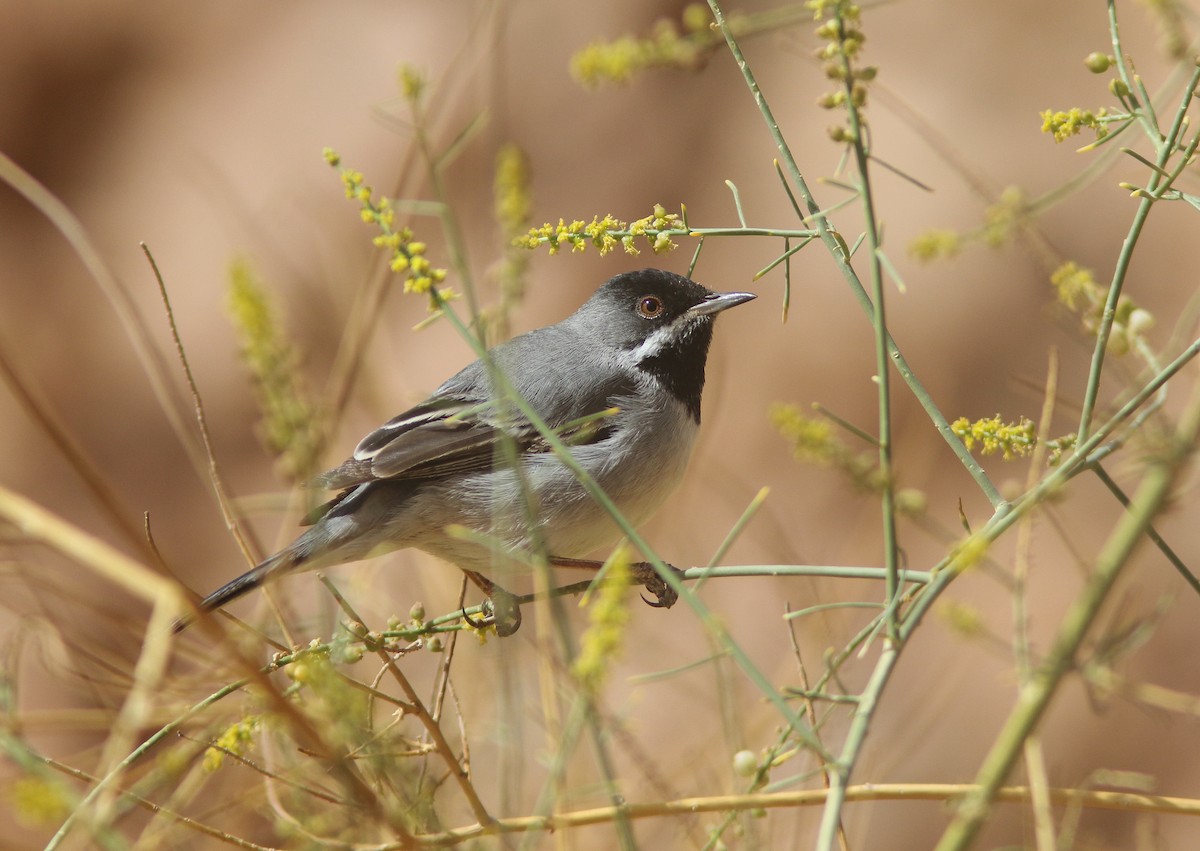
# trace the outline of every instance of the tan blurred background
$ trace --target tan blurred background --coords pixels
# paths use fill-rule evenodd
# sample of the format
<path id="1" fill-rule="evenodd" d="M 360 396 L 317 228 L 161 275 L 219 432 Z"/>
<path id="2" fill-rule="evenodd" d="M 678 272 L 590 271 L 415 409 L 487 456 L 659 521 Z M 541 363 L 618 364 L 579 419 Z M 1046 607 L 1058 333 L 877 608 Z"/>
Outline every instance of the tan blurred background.
<path id="1" fill-rule="evenodd" d="M 283 486 L 255 435 L 256 407 L 225 310 L 228 263 L 247 256 L 265 279 L 298 346 L 310 389 L 324 388 L 352 302 L 379 268 L 366 228 L 319 153 L 331 145 L 376 188 L 428 199 L 395 81 L 400 62 L 426 70 L 433 85 L 428 107 L 435 145 L 446 145 L 472 117 L 486 112 L 487 126 L 446 175 L 485 303 L 496 298 L 489 270 L 501 243 L 492 215 L 492 159 L 501 143 L 520 144 L 532 160 L 535 222 L 610 213 L 629 220 L 686 202 L 693 226 L 737 224 L 726 179 L 738 184 L 750 224 L 796 227 L 772 166 L 775 148 L 728 54 L 719 51 L 703 72 L 649 72 L 627 86 L 585 91 L 568 76 L 570 55 L 593 40 L 642 31 L 683 4 L 622 2 L 593 7 L 525 3 L 202 4 L 0 3 L 0 147 L 77 214 L 110 270 L 129 288 L 162 350 L 172 349 L 153 278 L 137 243 L 149 244 L 165 277 L 229 491 L 243 497 L 276 493 Z M 881 169 L 874 174 L 888 253 L 906 277 L 907 294 L 888 291 L 891 329 L 946 416 L 1038 416 L 1049 347 L 1063 356 L 1056 434 L 1073 430 L 1090 350 L 1069 322 L 1054 322 L 1044 260 L 1025 245 L 969 250 L 953 261 L 921 267 L 904 247 L 928 227 L 974 228 L 987 204 L 905 112 L 936 128 L 959 161 L 996 189 L 1013 183 L 1036 197 L 1081 170 L 1089 159 L 1039 133 L 1040 109 L 1109 104 L 1104 78 L 1086 73 L 1083 56 L 1111 49 L 1101 4 L 1022 2 L 967 4 L 939 1 L 886 3 L 866 12 L 867 59 L 882 70 L 869 114 L 878 157 L 934 188 L 928 193 Z M 870 326 L 819 245 L 795 258 L 791 318 L 780 324 L 782 274 L 751 279 L 782 247 L 772 240 L 709 240 L 695 276 L 713 289 L 755 289 L 759 300 L 722 318 L 710 362 L 702 438 L 685 485 L 647 529 L 649 540 L 675 565 L 703 564 L 760 486 L 772 489 L 766 507 L 729 554 L 729 563 L 879 564 L 878 508 L 831 471 L 795 464 L 766 416 L 772 401 L 817 402 L 873 432 L 875 397 Z M 135 526 L 149 512 L 157 544 L 173 570 L 195 590 L 208 591 L 244 568 L 206 483 L 186 461 L 114 312 L 70 248 L 42 215 L 5 186 L 0 189 L 0 345 L 111 485 Z M 1004 642 L 965 639 L 931 616 L 889 687 L 857 780 L 967 782 L 1015 697 L 1011 653 Z M 693 663 L 710 650 L 686 606 L 662 613 L 638 605 L 609 699 L 667 782 L 664 790 L 631 771 L 630 801 L 736 790 L 708 668 L 637 686 L 628 678 Z M 129 660 L 138 635 L 109 636 L 89 608 L 146 614 L 73 564 L 16 541 L 2 553 L 5 641 L 29 634 L 20 702 L 28 713 L 104 702 L 40 625 L 43 617 Z M 1057 697 L 1044 729 L 1050 782 L 1075 787 L 1100 768 L 1145 772 L 1161 794 L 1200 797 L 1200 738 L 1195 719 L 1116 698 L 1091 701 L 1076 679 Z M 472 356 L 445 324 L 413 334 L 425 306 L 397 293 L 386 301 L 379 332 L 326 461 L 337 463 L 367 429 L 419 399 Z M 461 698 L 474 718 L 481 793 L 527 812 L 540 774 L 536 723 L 514 735 L 487 711 L 499 676 L 526 677 L 516 710 L 537 714 L 530 628 L 509 642 L 463 643 L 455 662 Z M 1129 678 L 1197 694 L 1200 603 L 1154 550 L 1142 549 L 1103 623 L 1117 629 L 1172 599 L 1149 641 L 1121 665 Z M 811 55 L 818 43 L 807 26 L 746 42 L 748 57 L 810 183 L 833 173 L 841 153 L 824 131 L 836 119 L 813 105 L 827 85 Z M 703 595 L 774 683 L 796 684 L 783 607 L 880 596 L 882 588 L 855 582 L 754 579 L 711 581 Z M 1080 480 L 1054 510 L 1068 543 L 1045 523 L 1035 533 L 1033 633 L 1043 650 L 1082 572 L 1119 512 L 1095 481 Z M 6 389 L 0 391 L 0 482 L 103 538 L 121 542 L 61 455 Z M 1135 207 L 1118 180 L 1144 180 L 1144 169 L 1127 160 L 1041 218 L 1037 229 L 1057 259 L 1074 259 L 1106 281 Z M 1126 291 L 1160 319 L 1150 342 L 1162 346 L 1195 286 L 1197 211 L 1161 204 L 1142 239 Z M 898 380 L 895 418 L 900 482 L 927 492 L 931 520 L 958 535 L 960 509 L 978 527 L 988 505 Z M 642 264 L 686 272 L 692 243 L 667 256 L 536 255 L 516 331 L 559 320 L 611 274 Z M 346 593 L 378 619 L 421 600 L 432 615 L 454 609 L 456 572 L 409 553 L 336 574 Z M 947 821 L 938 804 L 851 804 L 845 816 L 853 848 L 928 848 Z M 1200 828 L 1186 819 L 1086 813 L 1078 848 L 1193 847 Z M 1121 3 L 1126 44 L 1152 90 L 1169 68 L 1142 4 Z M 865 616 L 853 610 L 802 620 L 797 632 L 810 670 L 855 632 Z M 1003 585 L 981 574 L 959 580 L 947 597 L 977 607 L 996 635 L 1010 635 L 1010 598 Z M 735 676 L 739 745 L 756 751 L 773 740 L 777 717 L 748 682 Z M 740 841 L 747 847 L 807 847 L 818 814 L 776 811 Z M 1159 528 L 1192 568 L 1200 567 L 1194 474 Z M 1031 844 L 1027 810 L 1003 808 L 980 847 Z M 946 549 L 943 542 L 906 523 L 902 541 L 909 566 L 925 569 Z M 689 847 L 696 835 L 665 819 L 636 826 L 647 847 Z M 269 512 L 251 519 L 266 547 L 292 534 L 292 518 Z M 315 578 L 291 578 L 286 590 L 300 612 L 318 610 Z M 64 757 L 90 739 L 41 729 L 37 743 Z M 448 265 L 435 221 L 414 220 L 436 263 Z M 998 483 L 1024 480 L 1025 464 L 985 463 Z M 609 833 L 582 831 L 578 847 L 605 847 Z M 861 220 L 849 209 L 837 221 L 851 241 Z M 846 670 L 847 683 L 860 686 L 870 659 Z M 1118 462 L 1112 472 L 1131 487 L 1137 470 Z M 841 189 L 819 185 L 822 204 L 842 199 Z M 1187 388 L 1178 387 L 1168 408 L 1178 412 Z M 84 592 L 64 600 L 56 585 Z"/>

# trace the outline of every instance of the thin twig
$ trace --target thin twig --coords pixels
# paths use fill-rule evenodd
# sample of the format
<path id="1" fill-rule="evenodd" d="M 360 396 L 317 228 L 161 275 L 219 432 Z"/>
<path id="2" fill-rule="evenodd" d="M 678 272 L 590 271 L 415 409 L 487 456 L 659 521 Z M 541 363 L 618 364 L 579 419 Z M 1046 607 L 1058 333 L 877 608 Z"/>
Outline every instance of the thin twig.
<path id="1" fill-rule="evenodd" d="M 226 525 L 250 565 L 257 562 L 256 550 L 246 538 L 225 488 L 220 474 L 208 428 L 203 403 L 179 334 L 163 277 L 147 244 L 143 242 L 139 244 L 149 263 L 156 279 L 172 338 L 192 396 L 196 420 L 201 437 L 209 479 Z"/>
<path id="2" fill-rule="evenodd" d="M 624 808 L 631 819 L 677 816 L 683 814 L 727 811 L 822 806 L 830 794 L 824 789 L 798 791 L 687 798 L 655 803 L 629 804 Z M 547 815 L 498 819 L 487 831 L 476 825 L 433 834 L 420 835 L 417 840 L 426 847 L 449 847 L 492 833 L 552 832 L 611 822 L 616 813 L 613 806 Z M 1094 809 L 1110 809 L 1131 812 L 1200 816 L 1200 799 L 1151 795 L 1132 792 L 1055 788 L 1048 791 L 1055 806 L 1075 804 Z M 867 784 L 846 788 L 846 802 L 883 801 L 928 801 L 953 802 L 973 792 L 978 787 L 950 784 Z M 1028 787 L 1014 786 L 998 789 L 997 800 L 1009 803 L 1024 803 L 1030 799 Z M 393 851 L 397 845 L 356 845 L 356 851 Z"/>

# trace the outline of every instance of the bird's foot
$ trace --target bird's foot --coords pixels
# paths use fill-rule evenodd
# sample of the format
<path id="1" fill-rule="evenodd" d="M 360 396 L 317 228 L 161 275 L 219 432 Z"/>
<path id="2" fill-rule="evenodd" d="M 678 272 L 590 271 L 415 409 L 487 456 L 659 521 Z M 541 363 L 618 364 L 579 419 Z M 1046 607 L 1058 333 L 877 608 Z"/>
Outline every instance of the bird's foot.
<path id="1" fill-rule="evenodd" d="M 494 626 L 499 637 L 508 637 L 518 630 L 522 621 L 520 603 L 517 597 L 480 574 L 473 571 L 464 571 L 467 575 L 488 597 L 484 605 L 485 617 L 478 621 L 474 620 L 464 611 L 462 615 L 464 621 L 473 628 L 479 629 Z"/>
<path id="2" fill-rule="evenodd" d="M 665 582 L 653 565 L 647 562 L 637 562 L 630 566 L 631 575 L 635 582 L 644 586 L 656 598 L 652 600 L 642 595 L 642 599 L 650 606 L 658 608 L 671 608 L 679 598 L 677 592 Z M 683 571 L 667 563 L 666 567 L 678 577 L 682 577 Z"/>
<path id="3" fill-rule="evenodd" d="M 633 582 L 642 585 L 654 596 L 653 600 L 646 598 L 643 594 L 642 599 L 650 606 L 658 608 L 671 608 L 679 598 L 677 592 L 665 582 L 653 565 L 647 562 L 635 562 L 630 565 L 630 571 Z M 588 560 L 558 557 L 553 557 L 550 562 L 556 566 L 561 567 L 600 570 L 602 563 Z M 670 571 L 682 579 L 683 571 L 669 564 L 664 565 Z"/>
<path id="4" fill-rule="evenodd" d="M 519 602 L 516 596 L 505 590 L 496 586 L 485 605 L 490 611 L 489 618 L 490 624 L 494 626 L 499 637 L 507 637 L 515 633 L 520 627 L 522 620 L 522 615 Z"/>

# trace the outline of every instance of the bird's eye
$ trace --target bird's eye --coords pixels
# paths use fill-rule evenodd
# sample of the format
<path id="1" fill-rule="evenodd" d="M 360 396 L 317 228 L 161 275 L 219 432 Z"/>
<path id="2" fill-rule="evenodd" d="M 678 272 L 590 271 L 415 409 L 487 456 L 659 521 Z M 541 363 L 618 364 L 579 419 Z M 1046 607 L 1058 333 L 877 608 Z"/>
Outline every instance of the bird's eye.
<path id="1" fill-rule="evenodd" d="M 652 319 L 661 315 L 664 309 L 663 303 L 661 299 L 655 296 L 649 295 L 639 298 L 637 305 L 637 311 L 643 318 Z"/>

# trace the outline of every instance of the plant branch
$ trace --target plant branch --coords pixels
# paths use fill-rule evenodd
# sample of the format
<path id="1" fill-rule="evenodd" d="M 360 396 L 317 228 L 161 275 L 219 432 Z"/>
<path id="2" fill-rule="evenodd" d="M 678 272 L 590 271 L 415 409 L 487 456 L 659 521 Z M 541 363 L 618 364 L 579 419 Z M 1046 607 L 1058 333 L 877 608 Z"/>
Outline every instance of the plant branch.
<path id="1" fill-rule="evenodd" d="M 698 813 L 718 813 L 727 811 L 820 806 L 828 799 L 828 789 L 813 789 L 800 791 L 740 794 L 676 799 L 671 801 L 626 805 L 623 809 L 631 819 L 666 817 Z M 472 826 L 416 837 L 423 847 L 448 847 L 492 833 L 554 832 L 613 821 L 616 807 L 600 807 L 548 815 L 497 819 L 492 832 Z M 1048 790 L 1049 800 L 1056 806 L 1074 805 L 1090 808 L 1152 813 L 1200 816 L 1200 800 L 1125 792 L 1053 788 Z M 884 801 L 953 801 L 975 790 L 973 786 L 949 784 L 866 784 L 848 788 L 845 793 L 847 802 Z M 1032 797 L 1028 787 L 1015 786 L 998 789 L 997 799 L 1009 803 L 1028 803 Z M 393 851 L 397 845 L 356 845 L 356 851 Z"/>
<path id="2" fill-rule="evenodd" d="M 1094 572 L 1065 615 L 1049 654 L 1028 682 L 1022 685 L 1017 702 L 977 774 L 977 788 L 962 801 L 954 819 L 937 846 L 938 851 L 960 851 L 967 848 L 977 834 L 998 791 L 1019 757 L 1025 740 L 1036 728 L 1063 679 L 1076 663 L 1076 655 L 1101 606 L 1155 517 L 1167 500 L 1172 487 L 1190 458 L 1197 450 L 1197 441 L 1200 436 L 1200 390 L 1197 391 L 1174 435 L 1160 457 L 1151 462 L 1136 493 L 1098 556 Z"/>

